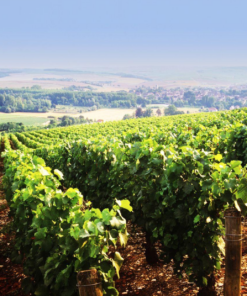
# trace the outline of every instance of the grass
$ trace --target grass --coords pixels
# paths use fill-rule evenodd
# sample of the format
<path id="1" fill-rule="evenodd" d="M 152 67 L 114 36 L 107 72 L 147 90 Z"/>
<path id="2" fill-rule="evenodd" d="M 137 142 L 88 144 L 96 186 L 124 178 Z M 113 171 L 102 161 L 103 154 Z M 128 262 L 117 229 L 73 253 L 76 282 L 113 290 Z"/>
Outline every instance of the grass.
<path id="1" fill-rule="evenodd" d="M 44 116 L 36 116 L 41 114 L 38 113 L 39 114 L 31 113 L 0 113 L 0 124 L 8 122 L 15 122 L 22 123 L 25 125 L 40 125 L 48 121 L 47 116 L 46 114 L 42 114 Z"/>

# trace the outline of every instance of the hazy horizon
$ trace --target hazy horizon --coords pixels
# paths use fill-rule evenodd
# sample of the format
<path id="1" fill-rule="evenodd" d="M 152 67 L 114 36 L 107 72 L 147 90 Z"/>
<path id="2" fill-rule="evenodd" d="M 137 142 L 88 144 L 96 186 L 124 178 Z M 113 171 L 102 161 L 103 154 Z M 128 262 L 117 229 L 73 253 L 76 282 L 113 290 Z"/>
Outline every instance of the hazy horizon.
<path id="1" fill-rule="evenodd" d="M 68 1 L 55 0 L 51 1 L 12 0 L 0 3 L 2 13 L 0 20 L 0 68 L 34 68 L 38 69 L 53 68 L 83 69 L 87 68 L 128 67 L 184 67 L 188 66 L 197 67 L 247 67 L 247 41 L 246 37 L 247 25 L 245 14 L 247 7 L 247 2 L 242 0 L 235 2 L 227 0 L 210 1 L 169 1 L 159 0 L 153 1 L 137 0 L 133 1 L 93 0 L 89 2 L 76 0 Z"/>

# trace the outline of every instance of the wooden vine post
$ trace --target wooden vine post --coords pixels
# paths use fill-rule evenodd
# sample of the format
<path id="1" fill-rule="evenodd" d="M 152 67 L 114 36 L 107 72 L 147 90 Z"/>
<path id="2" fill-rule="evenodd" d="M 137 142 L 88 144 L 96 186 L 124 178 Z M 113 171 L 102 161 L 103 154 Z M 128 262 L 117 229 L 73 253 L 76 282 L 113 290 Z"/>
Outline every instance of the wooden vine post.
<path id="1" fill-rule="evenodd" d="M 99 274 L 96 269 L 91 269 L 93 270 L 79 271 L 77 275 L 77 284 L 79 291 L 79 295 L 82 296 L 103 296 L 103 293 L 101 279 Z"/>
<path id="2" fill-rule="evenodd" d="M 226 247 L 225 260 L 225 271 L 224 292 L 224 296 L 240 296 L 241 286 L 241 268 L 242 246 L 242 240 L 241 217 L 241 213 L 234 208 L 230 208 L 225 211 L 225 229 L 226 233 L 225 238 Z"/>

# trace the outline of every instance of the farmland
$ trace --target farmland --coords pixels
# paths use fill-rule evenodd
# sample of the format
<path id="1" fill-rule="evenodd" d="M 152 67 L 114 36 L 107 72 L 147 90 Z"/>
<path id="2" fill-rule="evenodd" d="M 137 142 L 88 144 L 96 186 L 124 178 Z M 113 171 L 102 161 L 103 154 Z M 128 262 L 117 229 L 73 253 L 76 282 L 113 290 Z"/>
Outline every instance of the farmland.
<path id="1" fill-rule="evenodd" d="M 102 119 L 105 121 L 121 120 L 125 114 L 133 114 L 135 110 L 133 109 L 119 109 L 113 108 L 109 109 L 105 108 L 93 111 L 83 112 L 80 113 L 78 108 L 70 108 L 66 106 L 65 109 L 59 109 L 59 108 L 54 111 L 43 113 L 28 112 L 28 113 L 23 112 L 9 113 L 0 113 L 0 123 L 13 122 L 21 122 L 26 125 L 41 125 L 50 120 L 50 116 L 57 118 L 64 116 L 70 116 L 77 117 L 82 115 L 86 118 L 95 120 Z"/>
<path id="2" fill-rule="evenodd" d="M 41 125 L 48 121 L 49 120 L 46 115 L 47 114 L 33 113 L 10 113 L 12 114 L 4 113 L 0 113 L 0 125 L 1 123 L 12 122 L 17 122 L 22 123 L 25 125 Z"/>
<path id="3" fill-rule="evenodd" d="M 181 277 L 185 277 L 202 290 L 208 285 L 209 276 L 221 269 L 224 228 L 224 210 L 230 206 L 241 209 L 243 214 L 247 213 L 246 200 L 246 152 L 247 146 L 246 109 L 231 111 L 139 119 L 134 119 L 118 122 L 112 122 L 4 135 L 1 142 L 5 147 L 5 168 L 4 185 L 6 197 L 12 211 L 16 232 L 16 243 L 27 259 L 26 266 L 32 266 L 29 276 L 35 279 L 35 283 L 30 283 L 30 291 L 38 291 L 41 286 L 53 295 L 66 289 L 74 295 L 76 271 L 96 266 L 102 276 L 104 289 L 107 295 L 112 295 L 114 275 L 119 275 L 119 270 L 123 262 L 120 249 L 114 249 L 112 256 L 108 257 L 109 245 L 116 246 L 118 240 L 125 247 L 128 243 L 126 220 L 131 221 L 145 233 L 147 241 L 145 254 L 147 262 L 151 265 L 161 259 L 162 264 L 169 264 L 172 259 L 174 273 Z M 152 243 L 159 243 L 162 251 L 159 260 Z M 45 273 L 40 277 L 40 265 Z"/>

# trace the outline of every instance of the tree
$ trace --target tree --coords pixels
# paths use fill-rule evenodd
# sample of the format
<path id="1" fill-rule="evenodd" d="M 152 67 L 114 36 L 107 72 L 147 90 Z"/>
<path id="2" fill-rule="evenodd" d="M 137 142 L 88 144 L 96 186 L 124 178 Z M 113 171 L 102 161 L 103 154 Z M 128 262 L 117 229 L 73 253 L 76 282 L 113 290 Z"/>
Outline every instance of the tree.
<path id="1" fill-rule="evenodd" d="M 168 108 L 164 109 L 164 115 L 174 115 L 174 114 L 177 110 L 177 108 L 173 105 L 169 105 Z"/>
<path id="2" fill-rule="evenodd" d="M 164 115 L 173 115 L 184 114 L 184 111 L 178 111 L 176 107 L 173 105 L 169 105 L 168 108 L 164 109 Z"/>
<path id="3" fill-rule="evenodd" d="M 209 100 L 208 108 L 209 107 L 213 107 L 215 104 L 215 98 L 213 97 L 209 97 L 208 101 Z"/>
<path id="4" fill-rule="evenodd" d="M 0 95 L 0 106 L 4 106 L 5 98 L 5 96 L 1 94 Z"/>
<path id="5" fill-rule="evenodd" d="M 138 107 L 136 110 L 135 115 L 138 119 L 139 118 L 143 116 L 143 111 L 141 107 Z"/>
<path id="6" fill-rule="evenodd" d="M 187 100 L 190 105 L 194 105 L 195 103 L 196 97 L 195 99 L 195 95 L 192 91 L 188 91 L 184 93 L 184 99 Z"/>
<path id="7" fill-rule="evenodd" d="M 156 113 L 159 117 L 162 113 L 160 109 L 157 109 Z"/>
<path id="8" fill-rule="evenodd" d="M 51 119 L 53 120 L 50 120 L 49 126 L 50 128 L 55 127 L 57 126 L 58 122 L 56 119 Z"/>
<path id="9" fill-rule="evenodd" d="M 215 103 L 215 98 L 213 97 L 204 96 L 203 98 L 202 96 L 201 104 L 204 106 L 209 107 L 213 107 Z"/>
<path id="10" fill-rule="evenodd" d="M 31 89 L 36 90 L 41 90 L 41 86 L 39 85 L 33 85 L 31 88 Z"/>
<path id="11" fill-rule="evenodd" d="M 151 108 L 147 108 L 143 113 L 143 117 L 151 117 L 153 113 L 153 110 Z"/>
<path id="12" fill-rule="evenodd" d="M 125 120 L 133 118 L 133 116 L 129 114 L 125 114 L 123 118 L 123 120 Z"/>

